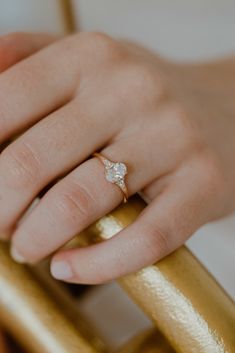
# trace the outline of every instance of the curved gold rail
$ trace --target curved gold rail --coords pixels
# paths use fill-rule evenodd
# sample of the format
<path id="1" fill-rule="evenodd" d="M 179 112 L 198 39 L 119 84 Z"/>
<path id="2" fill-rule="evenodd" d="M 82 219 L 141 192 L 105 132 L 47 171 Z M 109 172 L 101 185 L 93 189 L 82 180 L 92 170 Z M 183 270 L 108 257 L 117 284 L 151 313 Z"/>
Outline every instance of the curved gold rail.
<path id="1" fill-rule="evenodd" d="M 214 279 L 185 246 L 183 247 L 156 264 L 148 267 L 137 273 L 121 278 L 118 282 L 141 307 L 152 320 L 169 341 L 174 349 L 178 352 L 187 353 L 235 353 L 235 307 L 234 303 Z M 109 238 L 133 221 L 145 206 L 144 202 L 140 197 L 136 196 L 129 200 L 128 205 L 123 205 L 87 229 L 83 236 L 74 240 L 72 246 L 79 243 L 83 245 Z"/>
<path id="2" fill-rule="evenodd" d="M 152 353 L 165 352 L 198 353 L 235 353 L 235 307 L 233 302 L 213 278 L 186 248 L 183 247 L 156 264 L 148 267 L 134 274 L 122 278 L 117 281 L 141 307 L 152 320 L 161 333 L 161 340 L 158 332 L 151 338 L 151 342 L 158 342 L 157 346 L 151 345 L 148 337 L 144 339 L 139 337 L 126 347 L 124 352 L 139 352 L 141 347 L 149 348 Z M 0 249 L 0 322 L 32 353 L 42 353 L 105 352 L 104 346 L 97 344 L 99 340 L 84 333 L 82 327 L 74 324 L 61 303 L 56 303 L 56 295 L 50 290 L 46 289 L 31 270 L 25 266 L 14 263 L 9 256 L 6 244 L 1 244 Z M 145 206 L 144 202 L 140 197 L 136 196 L 130 199 L 127 204 L 121 206 L 91 226 L 67 245 L 68 247 L 83 246 L 108 239 L 135 219 Z"/>
<path id="3" fill-rule="evenodd" d="M 98 351 L 81 334 L 75 324 L 68 316 L 65 310 L 59 306 L 54 297 L 47 291 L 36 277 L 27 266 L 16 264 L 10 257 L 7 244 L 1 243 L 0 246 L 0 322 L 16 339 L 24 347 L 31 353 L 75 353 L 79 352 L 90 353 L 97 353 Z"/>
<path id="4" fill-rule="evenodd" d="M 59 0 L 59 7 L 60 7 L 63 19 L 64 31 L 66 33 L 71 33 L 77 30 L 78 30 L 79 27 L 77 19 L 75 19 L 72 3 L 72 0 Z"/>
<path id="5" fill-rule="evenodd" d="M 176 352 L 165 338 L 159 331 L 155 329 L 151 329 L 140 334 L 135 337 L 127 344 L 120 350 L 119 349 L 118 353 L 176 353 Z"/>

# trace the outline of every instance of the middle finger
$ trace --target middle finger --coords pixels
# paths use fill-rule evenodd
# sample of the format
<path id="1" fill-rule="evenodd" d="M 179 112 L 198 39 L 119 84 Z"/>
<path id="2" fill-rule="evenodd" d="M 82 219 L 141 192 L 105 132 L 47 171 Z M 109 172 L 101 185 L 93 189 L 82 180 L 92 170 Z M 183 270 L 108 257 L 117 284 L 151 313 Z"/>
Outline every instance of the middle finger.
<path id="1" fill-rule="evenodd" d="M 106 214 L 119 204 L 123 197 L 122 193 L 117 185 L 114 185 L 107 181 L 104 175 L 104 167 L 100 161 L 96 158 L 92 158 L 83 163 L 55 185 L 45 194 L 38 204 L 19 226 L 13 235 L 12 242 L 13 246 L 12 254 L 19 261 L 27 261 L 34 262 L 39 260 L 57 249 L 76 234 L 80 232 L 97 219 Z M 136 145 L 139 136 L 133 135 L 115 142 L 104 149 L 102 153 L 105 157 L 113 161 L 120 161 L 127 163 L 128 173 L 126 182 L 129 196 L 131 195 L 144 187 L 152 180 L 166 172 L 168 166 L 166 159 L 160 156 L 149 156 L 146 144 L 144 148 L 140 145 Z M 147 140 L 153 143 L 154 134 L 148 134 L 148 136 L 140 136 Z M 20 259 L 16 252 L 28 260 Z"/>
<path id="2" fill-rule="evenodd" d="M 82 103 L 78 98 L 68 104 L 59 110 L 49 115 L 22 135 L 4 150 L 0 157 L 0 229 L 2 233 L 9 231 L 40 191 L 52 181 L 77 165 L 94 151 L 104 145 L 113 135 L 117 128 L 117 124 L 107 124 L 101 113 L 106 109 L 103 104 L 108 104 L 108 100 L 100 106 L 96 104 L 94 109 L 92 104 L 83 97 Z"/>

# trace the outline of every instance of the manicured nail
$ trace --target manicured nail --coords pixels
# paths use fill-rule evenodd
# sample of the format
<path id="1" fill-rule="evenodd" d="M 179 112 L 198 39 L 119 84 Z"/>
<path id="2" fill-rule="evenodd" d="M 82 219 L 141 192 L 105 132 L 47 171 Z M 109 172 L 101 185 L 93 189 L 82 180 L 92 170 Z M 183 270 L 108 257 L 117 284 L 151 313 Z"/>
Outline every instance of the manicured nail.
<path id="1" fill-rule="evenodd" d="M 15 247 L 12 247 L 11 250 L 11 255 L 14 260 L 19 263 L 25 263 L 26 261 L 26 260 L 18 251 Z"/>
<path id="2" fill-rule="evenodd" d="M 73 277 L 73 273 L 71 267 L 68 262 L 64 261 L 53 261 L 51 264 L 51 273 L 54 278 L 61 280 L 66 280 Z"/>

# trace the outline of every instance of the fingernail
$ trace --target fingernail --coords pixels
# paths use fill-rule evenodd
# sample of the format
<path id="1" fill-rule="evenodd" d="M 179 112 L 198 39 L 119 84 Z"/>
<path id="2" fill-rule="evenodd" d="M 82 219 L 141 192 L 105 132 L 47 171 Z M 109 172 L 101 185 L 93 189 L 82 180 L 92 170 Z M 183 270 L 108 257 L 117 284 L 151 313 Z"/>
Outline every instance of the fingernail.
<path id="1" fill-rule="evenodd" d="M 51 265 L 51 273 L 54 278 L 61 280 L 65 280 L 73 277 L 73 273 L 71 267 L 68 262 L 64 261 L 53 261 Z"/>
<path id="2" fill-rule="evenodd" d="M 25 263 L 26 261 L 26 260 L 18 251 L 15 247 L 12 247 L 11 250 L 11 256 L 16 262 L 21 263 Z"/>

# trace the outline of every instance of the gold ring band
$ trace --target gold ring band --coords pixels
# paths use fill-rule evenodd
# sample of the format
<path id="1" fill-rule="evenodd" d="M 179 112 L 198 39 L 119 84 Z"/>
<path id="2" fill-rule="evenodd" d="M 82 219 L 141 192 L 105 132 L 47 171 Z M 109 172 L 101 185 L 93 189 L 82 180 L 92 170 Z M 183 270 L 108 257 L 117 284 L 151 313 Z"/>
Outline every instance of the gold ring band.
<path id="1" fill-rule="evenodd" d="M 112 183 L 117 185 L 121 190 L 123 194 L 124 197 L 123 202 L 127 202 L 128 196 L 128 191 L 125 182 L 125 177 L 127 173 L 127 167 L 124 163 L 120 162 L 114 162 L 108 159 L 101 154 L 96 152 L 97 153 L 93 153 L 93 156 L 98 158 L 101 161 L 105 168 L 105 174 L 106 180 Z"/>

